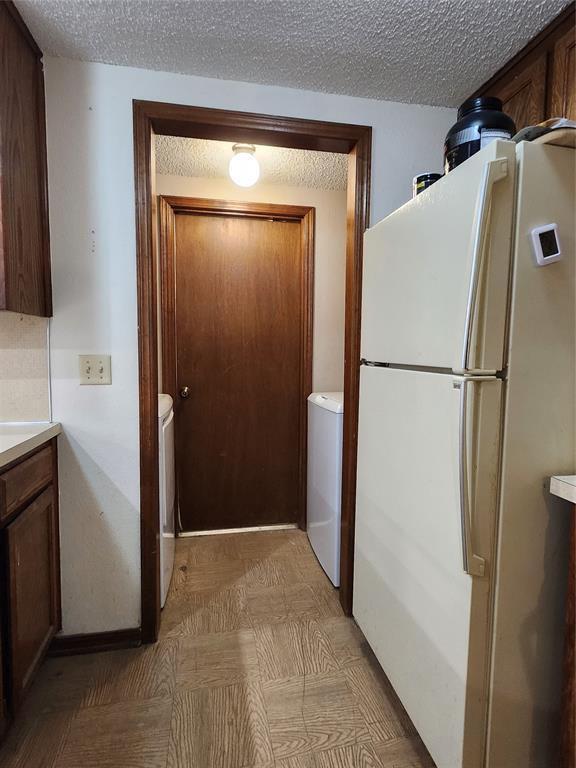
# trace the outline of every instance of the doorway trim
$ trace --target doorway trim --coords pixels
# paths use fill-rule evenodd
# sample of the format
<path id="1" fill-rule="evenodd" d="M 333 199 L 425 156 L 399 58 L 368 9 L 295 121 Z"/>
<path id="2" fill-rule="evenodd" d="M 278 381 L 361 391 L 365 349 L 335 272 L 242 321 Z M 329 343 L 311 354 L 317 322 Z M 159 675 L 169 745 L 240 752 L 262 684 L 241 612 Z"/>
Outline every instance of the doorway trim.
<path id="1" fill-rule="evenodd" d="M 139 366 L 141 539 L 141 626 L 143 643 L 157 640 L 160 619 L 159 548 L 159 489 L 157 416 L 158 364 L 156 259 L 157 237 L 155 212 L 153 134 L 261 144 L 291 148 L 344 153 L 348 155 L 344 397 L 344 429 L 340 600 L 346 613 L 351 615 L 353 568 L 360 344 L 360 325 L 363 234 L 368 225 L 371 158 L 371 126 L 365 126 L 196 107 L 167 103 L 133 100 L 136 239 Z"/>
<path id="2" fill-rule="evenodd" d="M 162 330 L 162 373 L 163 391 L 171 395 L 175 402 L 178 397 L 176 331 L 176 286 L 175 273 L 176 263 L 175 218 L 177 214 L 190 215 L 208 214 L 268 220 L 272 218 L 299 223 L 301 264 L 300 289 L 301 304 L 299 389 L 300 393 L 298 464 L 298 518 L 295 522 L 304 530 L 306 523 L 307 426 L 307 397 L 312 391 L 314 281 L 314 245 L 315 211 L 314 207 L 169 196 L 158 196 L 159 242 L 160 313 Z"/>

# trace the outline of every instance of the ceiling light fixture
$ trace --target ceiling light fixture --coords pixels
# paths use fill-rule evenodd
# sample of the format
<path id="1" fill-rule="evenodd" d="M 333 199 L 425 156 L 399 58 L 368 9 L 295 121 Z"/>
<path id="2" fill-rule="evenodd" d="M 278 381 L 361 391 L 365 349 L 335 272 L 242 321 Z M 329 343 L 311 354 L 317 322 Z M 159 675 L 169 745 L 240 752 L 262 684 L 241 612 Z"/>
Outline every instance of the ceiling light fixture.
<path id="1" fill-rule="evenodd" d="M 239 186 L 244 187 L 251 187 L 258 181 L 260 174 L 260 168 L 259 163 L 255 156 L 255 146 L 248 144 L 235 144 L 232 148 L 234 154 L 229 163 L 229 175 L 233 182 Z"/>

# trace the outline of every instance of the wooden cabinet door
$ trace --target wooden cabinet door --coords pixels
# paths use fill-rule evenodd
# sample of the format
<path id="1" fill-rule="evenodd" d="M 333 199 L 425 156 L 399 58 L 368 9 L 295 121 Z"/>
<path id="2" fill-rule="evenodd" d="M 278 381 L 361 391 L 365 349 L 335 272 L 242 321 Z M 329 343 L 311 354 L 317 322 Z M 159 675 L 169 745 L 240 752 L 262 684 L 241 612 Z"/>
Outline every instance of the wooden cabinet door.
<path id="1" fill-rule="evenodd" d="M 3 620 L 2 615 L 0 610 L 0 741 L 2 738 L 8 724 L 8 712 L 6 687 L 4 677 L 4 671 L 6 667 L 5 660 L 5 655 L 2 640 L 4 627 L 2 626 Z"/>
<path id="2" fill-rule="evenodd" d="M 576 67 L 575 12 L 573 5 L 564 9 L 555 20 L 538 35 L 517 55 L 473 94 L 473 96 L 496 96 L 502 100 L 504 112 L 512 117 L 518 130 L 553 117 L 565 117 L 576 120 Z"/>
<path id="3" fill-rule="evenodd" d="M 12 3 L 2 2 L 0 6 L 0 207 L 0 309 L 41 316 L 51 316 L 51 294 L 47 189 L 44 85 L 41 53 Z"/>
<path id="4" fill-rule="evenodd" d="M 59 592 L 57 562 L 57 524 L 53 488 L 49 487 L 6 528 L 7 553 L 9 568 L 8 593 L 9 635 L 9 671 L 12 711 L 18 708 L 48 645 L 57 629 Z"/>
<path id="5" fill-rule="evenodd" d="M 556 42 L 553 50 L 550 107 L 550 117 L 565 117 L 576 121 L 576 36 L 574 26 L 569 24 L 567 31 Z"/>
<path id="6" fill-rule="evenodd" d="M 485 95 L 499 97 L 503 103 L 503 111 L 515 121 L 517 131 L 544 120 L 546 116 L 546 84 L 547 58 L 545 53 L 528 64 L 522 63 L 509 72 L 502 79 L 497 81 L 490 89 L 486 91 Z"/>

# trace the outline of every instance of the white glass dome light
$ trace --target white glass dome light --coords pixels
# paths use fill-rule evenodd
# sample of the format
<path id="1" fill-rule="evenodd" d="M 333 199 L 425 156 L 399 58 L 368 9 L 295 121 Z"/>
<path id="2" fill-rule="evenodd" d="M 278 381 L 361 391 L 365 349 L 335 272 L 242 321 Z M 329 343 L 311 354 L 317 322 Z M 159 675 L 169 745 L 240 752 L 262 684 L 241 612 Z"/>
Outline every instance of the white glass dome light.
<path id="1" fill-rule="evenodd" d="M 234 154 L 229 163 L 229 174 L 232 181 L 237 185 L 243 187 L 251 187 L 258 181 L 260 174 L 260 168 L 259 163 L 255 155 L 255 146 L 247 144 L 235 144 L 232 148 Z"/>

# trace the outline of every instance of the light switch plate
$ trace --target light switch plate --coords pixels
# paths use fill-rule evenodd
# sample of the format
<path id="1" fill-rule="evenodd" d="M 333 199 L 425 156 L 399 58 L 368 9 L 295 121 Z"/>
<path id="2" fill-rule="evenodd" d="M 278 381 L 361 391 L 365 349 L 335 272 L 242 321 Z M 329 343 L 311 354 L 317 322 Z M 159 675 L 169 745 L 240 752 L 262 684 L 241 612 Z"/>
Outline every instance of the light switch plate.
<path id="1" fill-rule="evenodd" d="M 80 385 L 107 385 L 111 384 L 111 355 L 79 355 L 79 363 Z"/>

